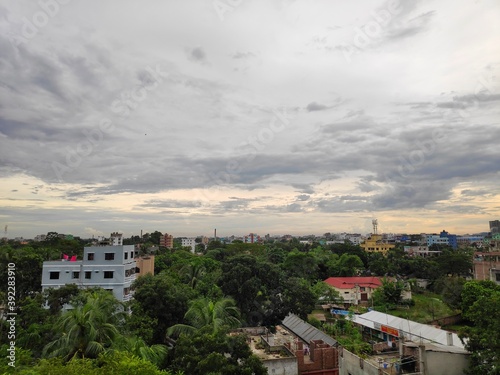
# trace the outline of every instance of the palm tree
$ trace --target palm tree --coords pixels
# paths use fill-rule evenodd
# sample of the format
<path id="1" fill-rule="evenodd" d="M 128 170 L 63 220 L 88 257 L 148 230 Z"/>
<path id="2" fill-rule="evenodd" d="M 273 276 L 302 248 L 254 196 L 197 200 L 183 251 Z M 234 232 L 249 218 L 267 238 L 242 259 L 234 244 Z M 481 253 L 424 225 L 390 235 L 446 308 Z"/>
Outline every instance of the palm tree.
<path id="1" fill-rule="evenodd" d="M 194 263 L 196 264 L 188 264 L 181 268 L 179 272 L 181 276 L 188 280 L 188 285 L 192 288 L 194 289 L 196 285 L 201 278 L 205 273 L 205 269 L 204 265 L 199 263 Z"/>
<path id="2" fill-rule="evenodd" d="M 215 333 L 221 330 L 226 329 L 235 328 L 240 326 L 240 322 L 239 318 L 240 314 L 235 302 L 232 298 L 224 298 L 214 301 L 204 297 L 192 301 L 189 309 L 183 318 L 191 325 L 183 324 L 177 324 L 171 327 L 167 331 L 167 336 L 178 335 L 182 333 L 190 334 L 202 328 L 211 327 L 212 332 Z"/>
<path id="3" fill-rule="evenodd" d="M 120 322 L 124 313 L 122 304 L 117 301 L 112 294 L 106 291 L 91 291 L 84 304 L 78 305 L 74 309 L 67 311 L 59 318 L 54 327 L 55 331 L 60 333 L 60 337 L 45 346 L 43 353 L 44 356 L 52 357 L 61 356 L 68 360 L 74 357 L 83 358 L 87 357 L 96 358 L 100 354 L 106 352 L 120 336 L 117 326 Z"/>
<path id="4" fill-rule="evenodd" d="M 119 344 L 120 349 L 122 349 L 127 352 L 140 358 L 148 361 L 155 364 L 155 365 L 160 366 L 167 354 L 167 347 L 164 345 L 156 345 L 148 346 L 145 341 L 141 338 L 136 336 L 130 336 L 128 337 L 124 337 Z"/>

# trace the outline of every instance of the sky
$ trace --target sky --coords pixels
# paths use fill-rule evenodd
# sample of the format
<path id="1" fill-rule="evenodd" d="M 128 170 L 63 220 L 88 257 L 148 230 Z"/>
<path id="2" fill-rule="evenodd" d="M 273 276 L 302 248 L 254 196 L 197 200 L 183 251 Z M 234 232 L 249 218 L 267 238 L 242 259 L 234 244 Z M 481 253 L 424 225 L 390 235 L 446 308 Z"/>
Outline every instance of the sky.
<path id="1" fill-rule="evenodd" d="M 106 0 L 4 0 L 0 2 L 0 230 L 8 226 L 7 236 L 29 238 L 52 231 L 87 237 L 119 231 L 128 236 L 156 230 L 176 236 L 211 235 L 216 227 L 218 236 L 256 234 L 316 234 L 344 232 L 370 233 L 372 219 L 378 219 L 380 233 L 439 233 L 442 229 L 458 234 L 488 231 L 488 221 L 500 218 L 500 3 L 495 0 L 394 1 L 270 0 Z"/>

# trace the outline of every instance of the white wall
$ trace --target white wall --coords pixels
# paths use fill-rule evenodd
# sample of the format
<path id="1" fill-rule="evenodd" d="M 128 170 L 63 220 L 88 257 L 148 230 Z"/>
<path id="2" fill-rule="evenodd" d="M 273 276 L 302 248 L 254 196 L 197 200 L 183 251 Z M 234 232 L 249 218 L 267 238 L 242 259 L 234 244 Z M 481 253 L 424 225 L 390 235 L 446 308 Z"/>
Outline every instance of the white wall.
<path id="1" fill-rule="evenodd" d="M 268 370 L 268 375 L 298 375 L 298 366 L 296 357 L 289 357 L 291 358 L 286 358 L 271 360 L 262 360 L 263 364 Z"/>

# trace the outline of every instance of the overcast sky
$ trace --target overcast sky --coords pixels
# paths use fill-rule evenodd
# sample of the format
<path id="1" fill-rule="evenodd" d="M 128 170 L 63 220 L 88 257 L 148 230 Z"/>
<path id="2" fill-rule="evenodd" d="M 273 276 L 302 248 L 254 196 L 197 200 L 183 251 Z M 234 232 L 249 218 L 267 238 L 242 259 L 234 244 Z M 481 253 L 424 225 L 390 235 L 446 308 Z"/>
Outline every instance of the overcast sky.
<path id="1" fill-rule="evenodd" d="M 459 234 L 488 231 L 488 220 L 500 219 L 500 4 L 497 0 L 397 1 L 201 0 L 197 1 L 51 0 L 32 1 L 2 0 L 0 8 L 0 225 L 8 225 L 8 236 L 29 238 L 52 230 L 86 237 L 120 230 L 127 236 L 157 230 L 179 236 L 217 233 L 224 235 L 348 232 L 370 233 L 372 218 L 378 218 L 380 231 L 400 233 L 438 232 L 443 229 Z"/>

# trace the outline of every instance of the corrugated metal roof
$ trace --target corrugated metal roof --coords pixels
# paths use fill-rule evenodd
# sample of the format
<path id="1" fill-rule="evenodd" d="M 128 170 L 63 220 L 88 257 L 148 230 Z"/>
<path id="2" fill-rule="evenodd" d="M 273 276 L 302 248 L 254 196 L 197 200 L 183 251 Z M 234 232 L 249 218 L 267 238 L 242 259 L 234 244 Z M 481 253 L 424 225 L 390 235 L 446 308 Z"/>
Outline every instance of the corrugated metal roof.
<path id="1" fill-rule="evenodd" d="M 332 346 L 337 346 L 337 341 L 323 332 L 316 328 L 310 324 L 304 321 L 294 314 L 290 314 L 282 321 L 282 325 L 292 332 L 297 336 L 307 343 L 308 343 L 312 340 L 322 340 L 326 343 Z"/>
<path id="2" fill-rule="evenodd" d="M 354 316 L 353 321 L 359 324 L 373 328 L 375 323 L 386 326 L 403 331 L 406 339 L 410 341 L 418 342 L 421 338 L 425 341 L 446 345 L 447 345 L 447 337 L 448 331 L 444 330 L 428 325 L 419 323 L 412 321 L 376 311 L 371 311 L 358 316 Z M 464 349 L 464 346 L 457 334 L 451 332 L 452 338 L 452 346 Z"/>

